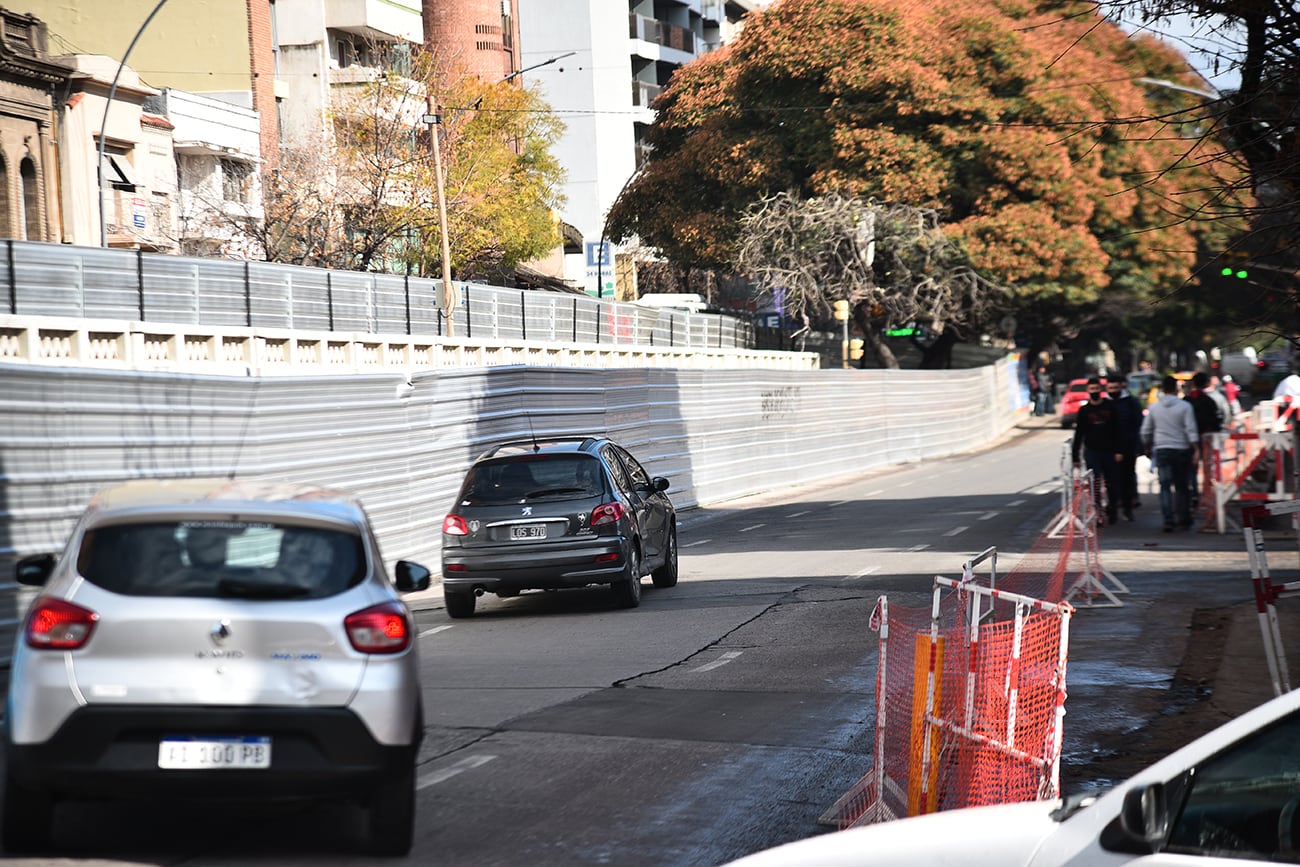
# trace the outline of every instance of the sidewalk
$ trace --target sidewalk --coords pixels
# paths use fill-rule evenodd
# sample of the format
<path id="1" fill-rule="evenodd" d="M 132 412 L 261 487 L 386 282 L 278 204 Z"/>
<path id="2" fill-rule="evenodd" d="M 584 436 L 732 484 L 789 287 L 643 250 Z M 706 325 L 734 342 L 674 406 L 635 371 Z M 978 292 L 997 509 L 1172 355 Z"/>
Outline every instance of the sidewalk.
<path id="1" fill-rule="evenodd" d="M 1071 624 L 1062 785 L 1067 792 L 1101 781 L 1123 779 L 1186 743 L 1273 697 L 1243 533 L 1239 530 L 1163 532 L 1157 482 L 1143 459 L 1139 461 L 1140 504 L 1132 522 L 1122 519 L 1100 531 L 1100 563 L 1131 591 L 1120 596 L 1122 608 L 1078 608 Z M 1282 529 L 1265 532 L 1265 551 L 1274 584 L 1297 579 L 1300 563 L 1295 533 Z M 1300 599 L 1283 599 L 1276 605 L 1293 687 L 1300 686 Z M 1060 428 L 1058 416 L 1023 419 L 1021 429 L 1058 429 L 1063 445 L 1074 433 Z"/>

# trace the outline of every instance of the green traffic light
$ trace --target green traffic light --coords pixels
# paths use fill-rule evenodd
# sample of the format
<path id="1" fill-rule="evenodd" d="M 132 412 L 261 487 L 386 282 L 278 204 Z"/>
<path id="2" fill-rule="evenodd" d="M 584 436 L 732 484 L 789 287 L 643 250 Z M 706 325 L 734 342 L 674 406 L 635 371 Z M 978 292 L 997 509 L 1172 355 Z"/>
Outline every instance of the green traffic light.
<path id="1" fill-rule="evenodd" d="M 1230 267 L 1226 267 L 1221 270 L 1222 276 L 1232 276 L 1234 270 Z"/>
<path id="2" fill-rule="evenodd" d="M 1239 279 L 1248 279 L 1248 272 L 1245 270 L 1237 271 L 1235 276 Z"/>

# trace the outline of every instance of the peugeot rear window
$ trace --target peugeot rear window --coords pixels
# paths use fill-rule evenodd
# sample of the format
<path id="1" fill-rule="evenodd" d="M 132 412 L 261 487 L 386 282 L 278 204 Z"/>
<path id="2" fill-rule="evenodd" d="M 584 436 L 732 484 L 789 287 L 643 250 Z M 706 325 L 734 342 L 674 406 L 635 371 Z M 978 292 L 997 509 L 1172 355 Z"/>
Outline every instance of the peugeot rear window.
<path id="1" fill-rule="evenodd" d="M 472 467 L 464 483 L 460 505 L 500 505 L 538 499 L 574 499 L 600 496 L 604 488 L 600 462 L 594 457 L 577 454 L 482 462 Z"/>
<path id="2" fill-rule="evenodd" d="M 77 571 L 95 585 L 119 594 L 139 596 L 220 597 L 278 599 L 329 597 L 357 584 L 363 579 L 365 560 L 360 537 L 345 531 L 263 522 L 198 520 L 104 525 L 86 533 L 78 554 Z"/>

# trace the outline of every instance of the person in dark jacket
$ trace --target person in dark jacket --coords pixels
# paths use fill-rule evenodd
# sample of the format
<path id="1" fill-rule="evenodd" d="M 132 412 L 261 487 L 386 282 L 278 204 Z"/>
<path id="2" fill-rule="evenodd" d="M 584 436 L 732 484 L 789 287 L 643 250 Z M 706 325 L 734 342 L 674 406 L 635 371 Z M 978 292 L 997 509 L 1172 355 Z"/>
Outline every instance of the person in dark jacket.
<path id="1" fill-rule="evenodd" d="M 1105 397 L 1100 377 L 1094 376 L 1088 379 L 1086 386 L 1089 401 L 1080 407 L 1076 420 L 1074 437 L 1072 443 L 1072 458 L 1075 465 L 1079 465 L 1081 454 L 1088 469 L 1092 470 L 1094 478 L 1094 494 L 1100 516 L 1104 500 L 1106 520 L 1114 524 L 1118 519 L 1118 508 L 1121 496 L 1118 478 L 1118 469 L 1123 459 L 1123 441 L 1119 414 L 1114 403 Z M 1102 488 L 1103 481 L 1107 492 L 1104 499 Z"/>
<path id="2" fill-rule="evenodd" d="M 1121 452 L 1123 456 L 1117 471 L 1120 494 L 1120 506 L 1126 519 L 1130 521 L 1134 519 L 1133 510 L 1139 503 L 1136 473 L 1136 458 L 1144 450 L 1140 435 L 1143 416 L 1143 410 L 1138 400 L 1127 391 L 1124 377 L 1116 371 L 1108 376 L 1106 387 L 1109 400 L 1114 404 L 1119 419 Z"/>
<path id="3" fill-rule="evenodd" d="M 1222 431 L 1225 420 L 1220 405 L 1206 391 L 1209 381 L 1208 375 L 1203 372 L 1197 372 L 1192 377 L 1190 389 L 1184 398 L 1192 407 L 1199 439 L 1201 443 L 1199 453 L 1203 458 L 1208 452 L 1204 444 L 1204 434 Z M 1200 492 L 1200 468 L 1194 459 L 1190 470 L 1189 487 L 1192 510 L 1199 508 Z"/>

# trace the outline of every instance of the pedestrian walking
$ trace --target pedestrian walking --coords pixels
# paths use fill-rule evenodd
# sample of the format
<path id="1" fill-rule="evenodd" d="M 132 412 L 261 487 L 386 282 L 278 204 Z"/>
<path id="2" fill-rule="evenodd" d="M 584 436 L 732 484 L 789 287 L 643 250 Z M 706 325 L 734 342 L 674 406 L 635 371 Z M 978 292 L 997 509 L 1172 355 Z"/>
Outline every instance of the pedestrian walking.
<path id="1" fill-rule="evenodd" d="M 1242 412 L 1242 408 L 1239 399 L 1241 388 L 1236 383 L 1231 375 L 1225 374 L 1222 379 L 1222 390 L 1225 397 L 1229 404 L 1231 418 Z"/>
<path id="2" fill-rule="evenodd" d="M 1115 523 L 1118 519 L 1118 509 L 1121 498 L 1119 477 L 1119 467 L 1123 458 L 1121 430 L 1119 416 L 1114 403 L 1105 397 L 1100 377 L 1094 376 L 1088 379 L 1086 386 L 1088 402 L 1080 407 L 1076 419 L 1075 432 L 1072 444 L 1072 457 L 1075 465 L 1079 465 L 1081 455 L 1088 469 L 1092 470 L 1094 478 L 1094 495 L 1100 517 L 1104 506 L 1105 522 Z M 1106 495 L 1103 499 L 1103 481 Z"/>
<path id="3" fill-rule="evenodd" d="M 1201 475 L 1198 456 L 1209 456 L 1204 446 L 1204 438 L 1207 434 L 1216 433 L 1222 430 L 1226 419 L 1223 414 L 1221 406 L 1207 391 L 1210 377 L 1204 372 L 1196 372 L 1189 383 L 1189 388 L 1184 400 L 1191 405 L 1194 415 L 1200 448 L 1194 457 L 1190 471 L 1190 485 L 1191 509 L 1199 509 L 1201 489 Z"/>
<path id="4" fill-rule="evenodd" d="M 1148 410 L 1141 427 L 1141 435 L 1146 452 L 1152 459 L 1158 473 L 1164 532 L 1170 532 L 1177 526 L 1185 529 L 1191 527 L 1191 504 L 1188 484 L 1194 456 L 1199 443 L 1192 404 L 1178 398 L 1178 382 L 1173 376 L 1166 376 L 1161 383 L 1161 393 L 1157 401 Z"/>
<path id="5" fill-rule="evenodd" d="M 1130 521 L 1134 520 L 1133 509 L 1140 505 L 1136 474 L 1136 461 L 1138 454 L 1142 452 L 1141 429 L 1143 418 L 1143 410 L 1139 401 L 1127 391 L 1125 379 L 1121 373 L 1113 372 L 1107 379 L 1106 389 L 1109 401 L 1113 403 L 1119 418 L 1121 457 L 1117 471 L 1120 494 L 1119 503 L 1125 518 Z"/>
<path id="6" fill-rule="evenodd" d="M 1037 382 L 1042 402 L 1042 408 L 1041 415 L 1050 415 L 1055 413 L 1054 386 L 1054 380 L 1047 366 L 1040 365 L 1037 372 Z"/>
<path id="7" fill-rule="evenodd" d="M 1210 396 L 1217 403 L 1222 421 L 1221 430 L 1231 430 L 1234 426 L 1233 422 L 1237 411 L 1233 407 L 1233 396 L 1228 395 L 1228 386 L 1232 377 L 1226 377 L 1226 381 L 1221 379 L 1218 374 L 1210 373 L 1204 393 Z"/>
<path id="8" fill-rule="evenodd" d="M 1038 367 L 1032 366 L 1028 369 L 1027 376 L 1029 393 L 1032 409 L 1032 415 L 1036 417 L 1043 415 L 1042 409 L 1043 403 L 1040 393 L 1040 387 L 1038 381 Z"/>

